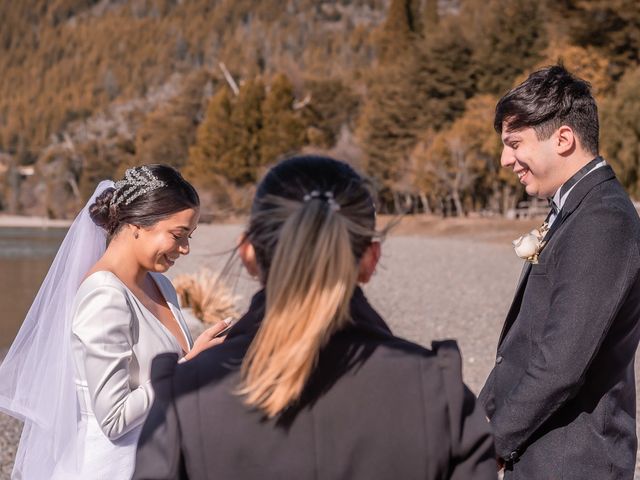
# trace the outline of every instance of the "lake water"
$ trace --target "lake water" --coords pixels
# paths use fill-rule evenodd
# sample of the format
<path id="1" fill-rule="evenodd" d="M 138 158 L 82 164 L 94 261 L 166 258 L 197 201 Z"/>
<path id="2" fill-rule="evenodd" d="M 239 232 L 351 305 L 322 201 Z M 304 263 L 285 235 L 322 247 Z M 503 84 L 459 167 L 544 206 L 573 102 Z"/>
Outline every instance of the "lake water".
<path id="1" fill-rule="evenodd" d="M 0 227 L 0 351 L 10 345 L 14 338 L 48 270 L 57 250 L 63 239 L 66 232 L 65 228 L 22 228 Z"/>

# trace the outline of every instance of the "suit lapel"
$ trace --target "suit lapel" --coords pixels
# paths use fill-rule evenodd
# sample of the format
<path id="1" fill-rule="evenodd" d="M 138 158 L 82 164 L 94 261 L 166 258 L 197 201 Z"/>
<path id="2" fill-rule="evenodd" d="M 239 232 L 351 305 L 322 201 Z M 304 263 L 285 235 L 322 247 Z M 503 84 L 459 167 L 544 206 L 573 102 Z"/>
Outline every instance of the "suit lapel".
<path id="1" fill-rule="evenodd" d="M 554 234 L 564 222 L 577 208 L 589 192 L 596 186 L 605 181 L 615 178 L 615 174 L 609 165 L 605 165 L 588 174 L 578 183 L 570 193 L 565 203 L 558 216 L 544 238 L 546 247 Z M 518 316 L 526 288 L 528 277 L 532 267 L 531 263 L 526 262 L 521 274 L 512 303 L 509 310 L 501 333 L 499 339 L 498 346 L 501 345 L 508 332 Z"/>
<path id="2" fill-rule="evenodd" d="M 519 290 L 523 285 L 523 283 L 528 276 L 532 264 L 530 262 L 526 261 L 525 261 L 521 270 L 521 273 L 517 283 L 516 292 L 520 291 Z"/>
<path id="3" fill-rule="evenodd" d="M 532 264 L 529 262 L 525 262 L 516 291 L 504 323 L 498 342 L 498 347 L 501 345 L 508 332 L 515 321 L 519 312 L 528 278 Z"/>

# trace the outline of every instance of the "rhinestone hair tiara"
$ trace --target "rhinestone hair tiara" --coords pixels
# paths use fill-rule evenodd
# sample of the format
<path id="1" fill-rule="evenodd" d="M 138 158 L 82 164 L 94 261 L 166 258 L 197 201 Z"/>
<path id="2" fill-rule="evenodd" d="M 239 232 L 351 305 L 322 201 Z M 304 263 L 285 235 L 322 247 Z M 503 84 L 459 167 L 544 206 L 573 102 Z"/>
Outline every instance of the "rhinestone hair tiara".
<path id="1" fill-rule="evenodd" d="M 115 183 L 115 191 L 111 201 L 111 206 L 116 207 L 123 202 L 127 205 L 140 196 L 156 189 L 166 186 L 166 183 L 160 180 L 145 166 L 131 168 L 126 170 L 124 179 Z"/>

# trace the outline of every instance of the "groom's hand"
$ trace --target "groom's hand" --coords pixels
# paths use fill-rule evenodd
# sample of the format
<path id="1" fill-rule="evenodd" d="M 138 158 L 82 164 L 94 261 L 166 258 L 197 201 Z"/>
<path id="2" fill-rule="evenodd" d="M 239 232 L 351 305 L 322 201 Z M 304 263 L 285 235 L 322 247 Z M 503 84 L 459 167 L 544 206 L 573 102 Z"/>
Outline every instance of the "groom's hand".
<path id="1" fill-rule="evenodd" d="M 193 358 L 203 351 L 225 341 L 226 335 L 220 336 L 218 335 L 229 327 L 229 323 L 224 320 L 221 321 L 217 322 L 200 334 L 195 341 L 191 350 L 185 355 L 184 359 L 189 360 Z"/>

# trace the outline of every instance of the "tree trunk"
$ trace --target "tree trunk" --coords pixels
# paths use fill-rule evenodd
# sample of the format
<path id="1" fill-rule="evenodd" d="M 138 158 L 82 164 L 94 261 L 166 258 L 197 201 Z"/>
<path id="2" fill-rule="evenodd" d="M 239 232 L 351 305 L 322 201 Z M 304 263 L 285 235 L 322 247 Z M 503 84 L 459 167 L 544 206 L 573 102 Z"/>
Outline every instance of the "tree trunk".
<path id="1" fill-rule="evenodd" d="M 509 194 L 510 189 L 508 185 L 503 185 L 502 192 L 502 214 L 505 216 L 510 208 L 509 203 Z"/>
<path id="2" fill-rule="evenodd" d="M 80 201 L 81 197 L 81 196 L 78 185 L 75 179 L 72 175 L 68 175 L 67 182 L 69 185 L 76 201 Z"/>
<path id="3" fill-rule="evenodd" d="M 465 216 L 465 212 L 464 211 L 458 189 L 454 189 L 453 188 L 451 197 L 454 203 L 455 208 L 457 217 L 458 216 Z"/>
<path id="4" fill-rule="evenodd" d="M 8 208 L 8 213 L 14 215 L 19 213 L 20 193 L 20 189 L 21 179 L 20 174 L 18 169 L 12 161 L 9 167 L 8 176 L 9 182 Z"/>
<path id="5" fill-rule="evenodd" d="M 420 190 L 419 195 L 419 197 L 422 205 L 422 209 L 424 214 L 431 214 L 432 212 L 430 207 L 428 198 L 424 192 Z"/>
<path id="6" fill-rule="evenodd" d="M 404 212 L 414 213 L 415 211 L 415 204 L 416 204 L 414 196 L 408 193 L 404 195 Z"/>
<path id="7" fill-rule="evenodd" d="M 399 195 L 397 192 L 393 192 L 394 209 L 394 213 L 397 214 L 401 212 L 402 211 L 400 205 Z"/>

